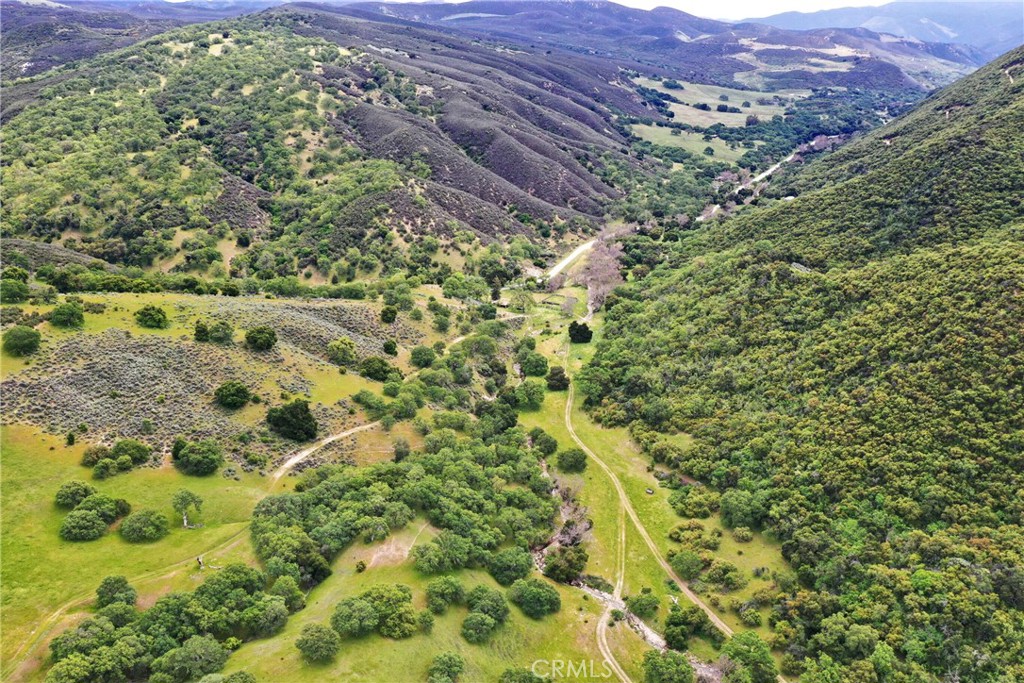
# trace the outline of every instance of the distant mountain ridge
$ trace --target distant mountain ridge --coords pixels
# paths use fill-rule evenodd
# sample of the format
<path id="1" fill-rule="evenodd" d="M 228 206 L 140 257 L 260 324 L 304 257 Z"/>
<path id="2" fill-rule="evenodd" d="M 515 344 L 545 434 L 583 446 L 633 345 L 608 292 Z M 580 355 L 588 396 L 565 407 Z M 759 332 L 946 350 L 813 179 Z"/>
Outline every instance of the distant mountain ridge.
<path id="1" fill-rule="evenodd" d="M 862 28 L 797 31 L 750 23 L 738 24 L 700 18 L 665 6 L 648 11 L 604 1 L 547 2 L 530 0 L 476 0 L 455 5 L 446 3 L 357 3 L 340 7 L 341 13 L 366 12 L 470 32 L 494 40 L 507 39 L 610 57 L 633 59 L 659 69 L 673 69 L 681 78 L 724 84 L 736 82 L 759 88 L 827 86 L 881 88 L 915 87 L 929 89 L 950 83 L 985 62 L 984 56 L 973 47 L 895 38 Z"/>
<path id="2" fill-rule="evenodd" d="M 788 30 L 809 30 L 825 28 L 865 28 L 873 31 L 930 42 L 962 43 L 975 47 L 990 59 L 1024 43 L 1024 2 L 943 2 L 925 1 L 921 2 L 897 2 L 875 7 L 851 7 L 809 12 L 790 12 L 746 20 Z"/>

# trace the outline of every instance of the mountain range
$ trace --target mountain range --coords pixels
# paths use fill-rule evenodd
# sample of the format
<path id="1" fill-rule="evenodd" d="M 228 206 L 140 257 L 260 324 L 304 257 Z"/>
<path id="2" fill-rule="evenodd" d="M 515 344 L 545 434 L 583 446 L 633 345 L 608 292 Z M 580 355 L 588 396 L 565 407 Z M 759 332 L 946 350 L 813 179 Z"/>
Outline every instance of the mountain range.
<path id="1" fill-rule="evenodd" d="M 827 28 L 862 28 L 877 32 L 928 42 L 967 44 L 979 50 L 986 59 L 990 59 L 1024 43 L 1024 2 L 924 2 L 894 2 L 875 7 L 851 7 L 808 12 L 788 12 L 761 18 L 753 18 L 746 21 L 792 30 L 811 30 Z"/>

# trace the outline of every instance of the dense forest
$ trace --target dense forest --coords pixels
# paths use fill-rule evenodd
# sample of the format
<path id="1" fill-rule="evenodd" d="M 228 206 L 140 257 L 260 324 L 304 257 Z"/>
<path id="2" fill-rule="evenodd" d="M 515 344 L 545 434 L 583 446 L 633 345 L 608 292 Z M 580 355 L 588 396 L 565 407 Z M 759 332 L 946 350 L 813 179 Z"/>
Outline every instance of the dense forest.
<path id="1" fill-rule="evenodd" d="M 624 244 L 631 281 L 608 297 L 606 337 L 578 382 L 593 416 L 608 424 L 629 424 L 653 456 L 723 495 L 703 497 L 733 525 L 768 529 L 784 540 L 783 552 L 798 572 L 800 583 L 779 597 L 773 613 L 774 646 L 785 652 L 784 670 L 810 682 L 947 680 L 1008 681 L 1024 677 L 1021 617 L 1024 606 L 1024 512 L 1019 493 L 1024 485 L 1024 351 L 1022 293 L 1024 286 L 1024 146 L 1024 84 L 1006 75 L 1024 59 L 1018 49 L 926 101 L 918 110 L 778 182 L 771 192 L 780 199 L 726 221 L 701 227 L 667 249 L 654 235 L 637 234 Z M 659 446 L 655 431 L 689 432 L 695 443 L 687 449 Z"/>

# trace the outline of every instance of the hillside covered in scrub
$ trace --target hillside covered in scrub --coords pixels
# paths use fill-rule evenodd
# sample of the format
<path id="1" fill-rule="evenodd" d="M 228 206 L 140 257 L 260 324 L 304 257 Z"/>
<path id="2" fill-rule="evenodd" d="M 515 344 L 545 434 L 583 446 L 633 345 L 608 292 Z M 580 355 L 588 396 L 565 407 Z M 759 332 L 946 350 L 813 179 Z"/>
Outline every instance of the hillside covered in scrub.
<path id="1" fill-rule="evenodd" d="M 620 86 L 615 65 L 581 58 L 569 60 L 512 53 L 425 29 L 354 20 L 327 12 L 286 8 L 237 20 L 180 29 L 51 78 L 27 82 L 13 96 L 22 111 L 4 125 L 4 232 L 38 239 L 75 238 L 67 246 L 113 263 L 148 267 L 184 248 L 188 265 L 230 264 L 215 243 L 230 238 L 245 255 L 230 265 L 235 274 L 289 275 L 311 266 L 323 272 L 354 247 L 382 262 L 403 254 L 401 241 L 430 234 L 449 241 L 460 231 L 487 241 L 522 234 L 538 239 L 588 227 L 619 194 L 604 177 L 611 165 L 631 166 L 624 136 L 611 122 L 611 110 L 641 114 L 646 108 L 636 94 Z"/>
<path id="2" fill-rule="evenodd" d="M 1024 440 L 1024 216 L 1021 130 L 1024 126 L 1024 50 L 1019 48 L 929 99 L 912 113 L 776 183 L 771 192 L 784 198 L 717 224 L 707 224 L 671 247 L 642 232 L 624 243 L 634 280 L 608 297 L 606 338 L 578 381 L 592 415 L 607 425 L 630 424 L 636 437 L 653 443 L 652 431 L 684 431 L 695 437 L 692 448 L 655 448 L 654 457 L 709 485 L 676 498 L 681 510 L 709 504 L 742 525 L 769 529 L 784 539 L 783 551 L 801 582 L 778 600 L 773 614 L 774 646 L 785 651 L 784 672 L 808 672 L 802 680 L 921 680 L 952 675 L 971 681 L 1013 680 L 1024 675 L 1020 625 L 1024 603 L 1024 508 L 1021 504 Z"/>

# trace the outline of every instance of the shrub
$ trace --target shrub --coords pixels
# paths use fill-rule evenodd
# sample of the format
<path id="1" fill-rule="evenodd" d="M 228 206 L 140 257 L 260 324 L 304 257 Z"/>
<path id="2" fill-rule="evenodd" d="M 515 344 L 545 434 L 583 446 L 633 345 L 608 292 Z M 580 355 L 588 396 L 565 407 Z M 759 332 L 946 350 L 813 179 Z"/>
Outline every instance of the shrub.
<path id="1" fill-rule="evenodd" d="M 105 446 L 99 445 L 87 447 L 84 452 L 81 461 L 81 465 L 89 467 L 95 466 L 100 460 L 110 458 L 110 449 Z"/>
<path id="2" fill-rule="evenodd" d="M 464 638 L 472 644 L 481 644 L 488 641 L 498 624 L 495 620 L 486 614 L 478 612 L 472 612 L 467 616 L 462 625 L 461 632 Z"/>
<path id="3" fill-rule="evenodd" d="M 578 323 L 574 321 L 570 323 L 568 331 L 571 343 L 588 343 L 591 341 L 593 334 L 587 323 Z"/>
<path id="4" fill-rule="evenodd" d="M 559 611 L 561 607 L 560 597 L 557 590 L 553 586 L 538 579 L 519 579 L 513 583 L 508 593 L 510 601 L 517 606 L 528 616 L 535 619 L 539 619 L 545 615 Z"/>
<path id="5" fill-rule="evenodd" d="M 153 329 L 160 329 L 169 326 L 169 320 L 165 312 L 162 308 L 152 305 L 145 305 L 134 313 L 135 320 L 141 327 Z"/>
<path id="6" fill-rule="evenodd" d="M 435 622 L 435 619 L 433 613 L 427 610 L 417 613 L 417 626 L 425 633 L 431 633 Z"/>
<path id="7" fill-rule="evenodd" d="M 58 506 L 63 508 L 72 509 L 79 505 L 83 500 L 96 493 L 96 489 L 85 482 L 76 480 L 71 480 L 62 484 L 58 490 L 55 497 L 55 501 Z"/>
<path id="8" fill-rule="evenodd" d="M 73 302 L 66 302 L 56 306 L 50 314 L 49 318 L 49 322 L 53 325 L 64 328 L 76 328 L 84 325 L 84 313 L 81 305 Z"/>
<path id="9" fill-rule="evenodd" d="M 217 344 L 226 345 L 233 343 L 234 339 L 234 329 L 230 324 L 224 321 L 218 321 L 209 327 L 208 336 L 209 341 Z"/>
<path id="10" fill-rule="evenodd" d="M 287 609 L 291 612 L 295 612 L 305 607 L 305 597 L 298 585 L 297 581 L 292 576 L 286 575 L 277 577 L 268 593 L 271 595 L 278 596 L 284 599 Z"/>
<path id="11" fill-rule="evenodd" d="M 265 326 L 257 326 L 247 331 L 245 336 L 246 344 L 251 348 L 258 351 L 265 351 L 271 349 L 277 342 L 277 337 L 276 333 L 272 328 Z"/>
<path id="12" fill-rule="evenodd" d="M 283 406 L 269 409 L 266 418 L 267 423 L 273 431 L 286 438 L 298 441 L 307 441 L 316 437 L 318 430 L 318 424 L 309 409 L 308 402 L 301 399 L 297 399 Z"/>
<path id="13" fill-rule="evenodd" d="M 705 577 L 708 582 L 715 584 L 726 590 L 734 590 L 743 587 L 747 582 L 739 568 L 732 563 L 724 560 L 714 560 L 708 569 Z"/>
<path id="14" fill-rule="evenodd" d="M 93 477 L 99 480 L 106 479 L 118 473 L 119 471 L 116 461 L 111 458 L 102 458 L 97 462 L 93 468 Z"/>
<path id="15" fill-rule="evenodd" d="M 371 603 L 362 597 L 351 597 L 342 600 L 337 604 L 331 618 L 331 626 L 341 637 L 359 637 L 367 635 L 376 629 L 380 618 L 377 611 Z"/>
<path id="16" fill-rule="evenodd" d="M 100 493 L 94 493 L 81 501 L 75 508 L 76 511 L 90 511 L 94 512 L 108 525 L 112 523 L 130 512 L 130 505 L 124 499 L 116 499 L 106 494 Z"/>
<path id="17" fill-rule="evenodd" d="M 345 336 L 329 342 L 327 349 L 327 356 L 331 362 L 340 366 L 349 366 L 355 364 L 357 359 L 356 350 L 356 346 L 352 339 Z"/>
<path id="18" fill-rule="evenodd" d="M 483 585 L 478 585 L 467 593 L 466 600 L 471 612 L 480 612 L 488 615 L 498 624 L 504 623 L 508 616 L 510 611 L 504 596 L 498 591 Z"/>
<path id="19" fill-rule="evenodd" d="M 152 662 L 152 672 L 162 677 L 153 676 L 151 680 L 158 680 L 162 683 L 180 683 L 201 679 L 205 674 L 221 671 L 230 653 L 211 636 L 192 636 L 181 646 L 170 650 Z"/>
<path id="20" fill-rule="evenodd" d="M 307 624 L 303 628 L 301 633 L 295 644 L 306 661 L 317 663 L 323 663 L 331 661 L 336 655 L 340 647 L 340 640 L 338 634 L 332 629 L 320 624 Z"/>
<path id="21" fill-rule="evenodd" d="M 514 393 L 515 403 L 517 407 L 521 409 L 536 410 L 540 408 L 544 399 L 544 387 L 539 382 L 528 380 L 523 382 L 515 388 Z"/>
<path id="22" fill-rule="evenodd" d="M 700 556 L 692 550 L 678 550 L 670 559 L 669 562 L 676 573 L 685 581 L 691 581 L 695 579 L 703 569 L 704 563 Z"/>
<path id="23" fill-rule="evenodd" d="M 224 461 L 223 453 L 219 445 L 211 439 L 205 439 L 197 442 L 190 442 L 172 452 L 172 458 L 177 468 L 184 473 L 195 476 L 207 476 L 217 471 Z"/>
<path id="24" fill-rule="evenodd" d="M 526 577 L 533 568 L 533 559 L 529 552 L 521 548 L 516 547 L 502 550 L 492 555 L 488 563 L 488 570 L 499 584 L 507 586 L 519 579 Z"/>
<path id="25" fill-rule="evenodd" d="M 410 359 L 412 364 L 418 368 L 425 368 L 432 365 L 436 358 L 436 354 L 432 348 L 427 346 L 417 346 L 412 350 Z"/>
<path id="26" fill-rule="evenodd" d="M 241 382 L 234 380 L 229 380 L 218 387 L 215 391 L 215 399 L 218 404 L 226 408 L 233 409 L 239 408 L 247 404 L 251 398 L 251 394 L 247 386 Z"/>
<path id="27" fill-rule="evenodd" d="M 524 668 L 512 668 L 504 670 L 498 679 L 498 683 L 546 683 L 547 679 L 534 674 L 530 669 Z"/>
<path id="28" fill-rule="evenodd" d="M 559 469 L 565 472 L 581 472 L 586 469 L 587 459 L 585 452 L 578 448 L 573 448 L 558 453 L 557 458 L 557 465 Z"/>
<path id="29" fill-rule="evenodd" d="M 586 551 L 581 546 L 560 546 L 546 556 L 545 561 L 544 574 L 550 578 L 561 583 L 570 583 L 578 578 L 583 570 L 589 557 Z"/>
<path id="30" fill-rule="evenodd" d="M 465 599 L 465 593 L 463 587 L 456 579 L 446 576 L 431 580 L 426 587 L 427 600 L 428 608 L 436 614 L 443 614 L 449 605 L 462 603 Z"/>
<path id="31" fill-rule="evenodd" d="M 727 641 L 722 651 L 729 659 L 742 665 L 750 674 L 749 680 L 753 683 L 772 683 L 776 680 L 778 673 L 777 665 L 771 655 L 770 647 L 753 631 L 747 631 L 736 635 Z"/>
<path id="32" fill-rule="evenodd" d="M 127 580 L 124 576 L 108 576 L 102 580 L 96 591 L 96 601 L 97 607 L 102 608 L 112 604 L 119 603 L 130 605 L 134 605 L 137 598 L 137 592 L 134 588 L 130 586 Z"/>
<path id="33" fill-rule="evenodd" d="M 147 445 L 134 439 L 124 439 L 115 443 L 110 452 L 110 458 L 117 460 L 123 457 L 128 457 L 133 465 L 140 465 L 146 463 L 151 457 L 152 453 L 152 449 Z"/>
<path id="34" fill-rule="evenodd" d="M 454 682 L 462 672 L 465 666 L 465 660 L 456 653 L 446 652 L 435 656 L 428 670 L 429 680 L 431 683 Z"/>
<path id="35" fill-rule="evenodd" d="M 543 355 L 536 352 L 527 352 L 520 360 L 520 367 L 525 375 L 537 377 L 544 376 L 548 371 L 548 361 Z"/>
<path id="36" fill-rule="evenodd" d="M 628 609 L 635 615 L 641 618 L 647 618 L 653 616 L 659 608 L 660 602 L 657 596 L 649 592 L 642 592 L 640 595 L 630 596 L 625 599 Z"/>
<path id="37" fill-rule="evenodd" d="M 567 390 L 570 385 L 570 381 L 564 369 L 559 366 L 552 366 L 549 370 L 546 379 L 547 387 L 549 391 L 560 391 Z"/>
<path id="38" fill-rule="evenodd" d="M 558 444 L 557 440 L 548 434 L 542 429 L 538 427 L 531 430 L 529 434 L 533 447 L 539 451 L 545 456 L 550 456 L 557 450 Z"/>
<path id="39" fill-rule="evenodd" d="M 364 358 L 360 366 L 360 374 L 369 379 L 382 382 L 387 381 L 391 376 L 397 372 L 386 359 L 375 356 Z"/>
<path id="40" fill-rule="evenodd" d="M 62 539 L 75 542 L 96 540 L 105 534 L 108 526 L 94 510 L 74 510 L 65 517 L 60 528 L 59 534 Z"/>
<path id="41" fill-rule="evenodd" d="M 720 508 L 723 524 L 729 528 L 741 526 L 751 528 L 759 528 L 766 513 L 762 500 L 754 494 L 748 491 L 740 489 L 732 489 L 722 494 L 720 502 Z"/>
<path id="42" fill-rule="evenodd" d="M 39 347 L 41 339 L 41 333 L 30 327 L 22 325 L 16 325 L 7 330 L 3 335 L 3 350 L 11 356 L 20 357 L 29 355 L 36 352 Z"/>
<path id="43" fill-rule="evenodd" d="M 685 654 L 669 650 L 665 651 L 649 650 L 645 653 L 643 661 L 644 673 L 644 683 L 693 683 L 695 678 L 693 669 Z"/>
<path id="44" fill-rule="evenodd" d="M 3 278 L 0 282 L 0 303 L 8 304 L 24 302 L 30 296 L 30 291 L 27 284 L 18 279 L 10 278 Z"/>
<path id="45" fill-rule="evenodd" d="M 757 627 L 762 625 L 763 619 L 760 613 L 755 609 L 746 609 L 739 612 L 740 619 L 743 624 L 749 627 Z"/>
<path id="46" fill-rule="evenodd" d="M 122 523 L 120 527 L 120 534 L 127 542 L 138 543 L 152 542 L 161 539 L 169 533 L 169 522 L 166 516 L 153 510 L 141 510 L 129 515 Z"/>

